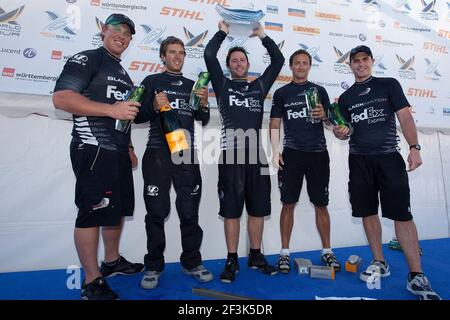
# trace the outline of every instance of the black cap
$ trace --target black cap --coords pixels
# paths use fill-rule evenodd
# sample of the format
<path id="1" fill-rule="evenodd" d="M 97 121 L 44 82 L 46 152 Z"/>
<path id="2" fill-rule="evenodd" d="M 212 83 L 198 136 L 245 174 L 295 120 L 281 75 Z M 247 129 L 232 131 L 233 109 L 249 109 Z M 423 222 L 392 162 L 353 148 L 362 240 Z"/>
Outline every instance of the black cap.
<path id="1" fill-rule="evenodd" d="M 364 52 L 367 53 L 373 60 L 373 56 L 370 48 L 364 45 L 360 45 L 358 46 L 353 48 L 350 53 L 350 62 L 351 62 L 353 58 L 356 54 L 360 52 Z"/>
<path id="2" fill-rule="evenodd" d="M 122 14 L 114 13 L 115 14 L 111 14 L 107 19 L 106 18 L 105 25 L 115 25 L 124 24 L 128 25 L 131 31 L 131 34 L 135 34 L 135 25 L 133 21 L 129 18 L 126 16 Z"/>

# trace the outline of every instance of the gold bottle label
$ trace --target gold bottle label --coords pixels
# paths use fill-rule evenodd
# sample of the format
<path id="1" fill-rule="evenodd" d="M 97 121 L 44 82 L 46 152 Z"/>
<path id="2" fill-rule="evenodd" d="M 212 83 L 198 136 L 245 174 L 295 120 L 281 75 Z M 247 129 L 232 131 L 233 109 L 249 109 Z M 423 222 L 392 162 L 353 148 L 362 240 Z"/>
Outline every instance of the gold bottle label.
<path id="1" fill-rule="evenodd" d="M 171 153 L 175 153 L 189 148 L 184 131 L 181 129 L 165 134 L 166 140 L 168 142 L 169 148 Z"/>

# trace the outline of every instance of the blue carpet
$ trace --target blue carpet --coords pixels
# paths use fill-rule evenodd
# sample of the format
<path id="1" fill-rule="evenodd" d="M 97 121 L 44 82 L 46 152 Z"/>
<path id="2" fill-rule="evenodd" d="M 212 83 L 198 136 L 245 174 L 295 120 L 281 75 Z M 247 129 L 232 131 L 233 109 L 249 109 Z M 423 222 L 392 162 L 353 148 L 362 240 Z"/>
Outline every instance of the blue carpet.
<path id="1" fill-rule="evenodd" d="M 312 279 L 306 276 L 299 276 L 294 268 L 288 275 L 280 274 L 273 276 L 267 276 L 246 266 L 247 258 L 239 258 L 240 270 L 235 281 L 230 284 L 220 283 L 219 275 L 224 266 L 225 259 L 204 261 L 204 265 L 214 274 L 215 278 L 211 283 L 199 283 L 194 279 L 183 274 L 178 263 L 167 264 L 158 287 L 152 290 L 145 290 L 140 287 L 140 282 L 142 274 L 130 276 L 119 276 L 108 279 L 108 283 L 120 296 L 121 300 L 190 300 L 207 299 L 193 294 L 191 289 L 196 287 L 210 289 L 258 299 L 285 300 L 314 300 L 315 296 L 326 297 L 332 296 L 343 297 L 352 297 L 356 296 L 387 300 L 413 300 L 417 298 L 406 290 L 406 278 L 408 271 L 405 259 L 401 251 L 392 250 L 384 246 L 384 254 L 391 268 L 391 276 L 381 280 L 381 289 L 368 289 L 366 284 L 359 280 L 358 275 L 342 271 L 336 274 L 335 280 Z M 69 275 L 65 270 L 51 270 L 47 271 L 19 272 L 0 274 L 0 299 L 5 300 L 15 299 L 22 300 L 34 299 L 41 300 L 66 300 L 79 299 L 80 290 L 69 290 L 65 284 Z M 421 241 L 420 245 L 425 253 L 422 259 L 423 268 L 435 291 L 439 293 L 443 299 L 450 300 L 450 269 L 447 263 L 450 259 L 450 238 L 444 239 Z M 356 254 L 363 258 L 362 270 L 366 268 L 372 258 L 368 245 L 335 249 L 336 255 L 343 265 L 350 254 Z M 321 265 L 319 251 L 298 252 L 291 255 L 292 260 L 299 257 L 311 259 L 314 264 Z M 275 264 L 277 260 L 277 255 L 267 256 L 268 261 Z"/>

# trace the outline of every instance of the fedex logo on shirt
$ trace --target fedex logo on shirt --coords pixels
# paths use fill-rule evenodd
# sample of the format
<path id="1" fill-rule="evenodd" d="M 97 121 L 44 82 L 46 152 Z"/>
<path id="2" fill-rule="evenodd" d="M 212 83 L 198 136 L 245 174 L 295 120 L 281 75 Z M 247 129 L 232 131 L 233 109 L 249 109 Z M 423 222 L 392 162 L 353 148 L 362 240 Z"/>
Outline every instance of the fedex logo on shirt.
<path id="1" fill-rule="evenodd" d="M 303 118 L 309 117 L 309 114 L 306 107 L 305 107 L 299 111 L 294 111 L 291 109 L 287 111 L 287 114 L 288 120 L 294 119 Z"/>
<path id="2" fill-rule="evenodd" d="M 359 121 L 368 120 L 369 123 L 373 123 L 376 121 L 371 121 L 368 119 L 380 118 L 385 116 L 386 115 L 382 112 L 385 110 L 381 109 L 374 109 L 373 107 L 366 109 L 361 113 L 359 114 L 352 113 L 351 116 L 351 122 L 354 123 L 358 123 Z"/>
<path id="3" fill-rule="evenodd" d="M 315 123 L 319 123 L 322 121 L 320 120 L 311 118 L 309 113 L 307 107 L 305 107 L 299 111 L 294 111 L 291 109 L 287 110 L 287 116 L 288 120 L 297 119 L 301 119 L 306 118 L 307 123 L 308 122 Z"/>
<path id="4" fill-rule="evenodd" d="M 183 99 L 174 99 L 176 100 L 169 103 L 169 104 L 172 109 L 190 109 L 189 106 L 189 104 Z"/>
<path id="5" fill-rule="evenodd" d="M 112 85 L 108 85 L 106 94 L 107 98 L 112 98 L 112 97 L 116 100 L 123 101 L 127 95 L 129 91 L 129 90 L 123 93 L 117 90 L 117 86 Z"/>
<path id="6" fill-rule="evenodd" d="M 246 98 L 242 100 L 238 99 L 235 95 L 230 95 L 229 98 L 229 105 L 231 106 L 235 106 L 249 108 L 259 108 L 260 106 L 259 101 L 252 98 L 253 97 Z M 257 111 L 255 110 L 249 110 L 252 111 Z"/>

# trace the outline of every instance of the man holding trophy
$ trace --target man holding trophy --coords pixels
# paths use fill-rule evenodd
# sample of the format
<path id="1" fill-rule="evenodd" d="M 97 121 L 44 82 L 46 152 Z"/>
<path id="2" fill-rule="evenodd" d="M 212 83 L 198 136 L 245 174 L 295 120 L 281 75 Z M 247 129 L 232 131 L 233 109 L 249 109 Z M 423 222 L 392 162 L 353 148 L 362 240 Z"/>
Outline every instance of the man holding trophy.
<path id="1" fill-rule="evenodd" d="M 330 172 L 329 159 L 323 127 L 323 121 L 327 120 L 324 108 L 328 109 L 330 103 L 328 95 L 324 88 L 308 81 L 308 75 L 311 68 L 312 60 L 311 56 L 307 51 L 300 49 L 293 53 L 289 60 L 289 65 L 292 72 L 292 82 L 275 91 L 271 112 L 270 127 L 270 135 L 273 154 L 273 165 L 279 169 L 278 175 L 282 206 L 280 218 L 280 228 L 282 247 L 277 267 L 278 271 L 282 273 L 290 273 L 290 261 L 289 244 L 294 221 L 294 211 L 300 195 L 304 175 L 306 178 L 308 195 L 315 208 L 316 223 L 322 243 L 321 259 L 328 266 L 334 267 L 335 271 L 340 271 L 340 265 L 333 252 L 330 245 L 330 219 L 327 207 L 329 199 L 328 189 Z M 280 126 L 283 119 L 284 143 L 282 154 L 279 146 L 280 132 Z"/>
<path id="2" fill-rule="evenodd" d="M 224 21 L 219 21 L 219 30 L 209 42 L 205 49 L 204 56 L 207 68 L 211 75 L 212 86 L 215 92 L 223 128 L 221 145 L 222 151 L 219 166 L 219 172 L 218 191 L 220 203 L 220 210 L 219 215 L 224 218 L 224 228 L 228 254 L 225 267 L 220 276 L 222 282 L 229 283 L 235 279 L 235 275 L 239 270 L 238 257 L 237 252 L 240 228 L 240 219 L 245 201 L 248 214 L 248 230 L 250 242 L 250 253 L 248 259 L 248 267 L 258 269 L 265 274 L 270 275 L 276 274 L 276 270 L 273 266 L 269 265 L 261 251 L 261 246 L 264 222 L 264 217 L 271 214 L 270 191 L 270 179 L 266 157 L 262 148 L 259 138 L 263 117 L 264 100 L 270 88 L 277 77 L 284 63 L 284 57 L 273 40 L 266 35 L 261 25 L 257 24 L 251 36 L 258 36 L 270 55 L 271 63 L 260 77 L 252 81 L 247 80 L 249 65 L 247 53 L 243 47 L 234 47 L 229 50 L 226 59 L 226 65 L 230 71 L 231 79 L 225 77 L 217 57 L 220 46 L 230 31 L 229 25 Z"/>

